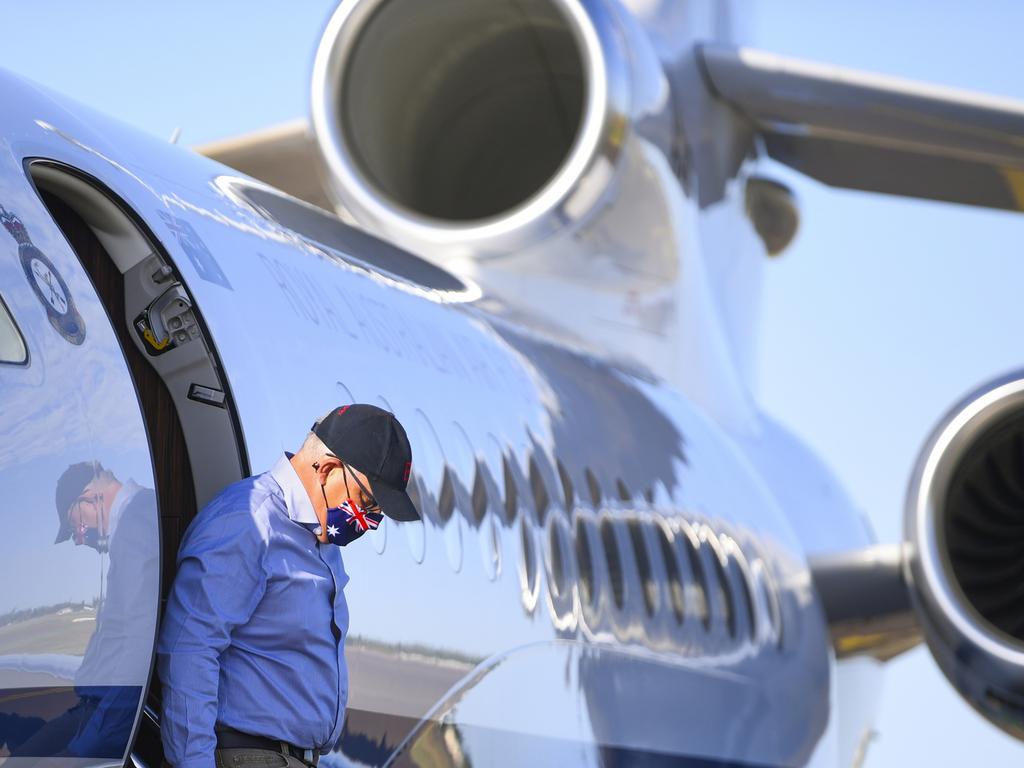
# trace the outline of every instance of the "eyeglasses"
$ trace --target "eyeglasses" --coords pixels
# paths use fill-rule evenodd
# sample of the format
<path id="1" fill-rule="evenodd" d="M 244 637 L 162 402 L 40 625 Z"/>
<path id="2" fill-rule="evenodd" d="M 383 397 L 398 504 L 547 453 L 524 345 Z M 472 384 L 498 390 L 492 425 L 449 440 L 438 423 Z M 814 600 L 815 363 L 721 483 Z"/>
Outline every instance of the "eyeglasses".
<path id="1" fill-rule="evenodd" d="M 380 506 L 375 498 L 359 479 L 357 475 L 353 472 L 352 477 L 360 491 L 362 496 L 361 500 L 361 505 L 368 513 L 378 513 L 382 511 Z M 348 476 L 346 465 L 340 458 L 331 454 L 327 454 L 334 458 L 338 459 L 340 463 L 347 482 Z"/>
<path id="2" fill-rule="evenodd" d="M 352 476 L 360 490 L 365 500 L 362 505 L 366 512 L 373 513 L 381 512 L 381 508 L 375 498 L 365 487 L 354 473 Z"/>
<path id="3" fill-rule="evenodd" d="M 81 505 L 85 503 L 89 504 L 95 509 L 100 505 L 101 495 L 97 493 L 89 495 L 80 495 L 69 507 L 66 514 L 66 518 L 69 524 L 73 526 L 79 525 L 82 520 L 82 514 Z M 74 519 L 73 515 L 77 515 L 78 521 Z"/>

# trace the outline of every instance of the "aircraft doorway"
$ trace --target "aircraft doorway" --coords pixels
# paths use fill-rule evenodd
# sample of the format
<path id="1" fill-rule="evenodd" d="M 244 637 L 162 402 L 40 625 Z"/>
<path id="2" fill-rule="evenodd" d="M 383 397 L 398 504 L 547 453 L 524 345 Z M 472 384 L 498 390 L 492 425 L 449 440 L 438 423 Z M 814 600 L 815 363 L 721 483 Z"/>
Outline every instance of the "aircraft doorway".
<path id="1" fill-rule="evenodd" d="M 86 269 L 109 316 L 128 363 L 143 411 L 154 464 L 161 521 L 164 594 L 173 575 L 175 554 L 182 534 L 199 507 L 225 486 L 249 474 L 239 429 L 214 350 L 199 314 L 166 252 L 137 216 L 100 183 L 65 165 L 43 160 L 28 162 L 28 172 L 41 198 Z"/>
<path id="2" fill-rule="evenodd" d="M 185 530 L 200 507 L 225 486 L 247 475 L 249 470 L 240 430 L 217 357 L 200 315 L 166 251 L 137 216 L 98 181 L 64 165 L 36 159 L 26 165 L 39 196 L 87 272 L 111 322 L 131 375 L 141 409 L 152 461 L 160 525 L 160 615 L 176 568 L 176 553 Z M 150 681 L 147 717 L 143 718 L 132 749 L 148 762 L 159 761 L 159 740 L 153 713 L 160 700 L 155 675 Z"/>

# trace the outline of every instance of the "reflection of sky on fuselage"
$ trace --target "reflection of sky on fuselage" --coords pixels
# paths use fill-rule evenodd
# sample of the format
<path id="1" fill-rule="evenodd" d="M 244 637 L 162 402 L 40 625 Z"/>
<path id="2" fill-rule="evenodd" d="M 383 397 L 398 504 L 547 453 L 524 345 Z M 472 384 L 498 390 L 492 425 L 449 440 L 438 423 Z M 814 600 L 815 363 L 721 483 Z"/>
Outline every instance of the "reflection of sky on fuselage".
<path id="1" fill-rule="evenodd" d="M 1024 363 L 1017 332 L 1024 324 L 1020 294 L 1024 273 L 1019 244 L 1024 236 L 1024 215 L 834 190 L 773 166 L 771 175 L 792 184 L 802 205 L 801 229 L 791 249 L 766 269 L 759 393 L 766 408 L 807 440 L 828 461 L 872 523 L 881 541 L 894 542 L 902 536 L 903 504 L 910 472 L 924 439 L 947 408 L 981 382 Z M 1024 86 L 1014 62 L 1024 8 L 1011 0 L 994 0 L 983 7 L 949 2 L 845 2 L 820 5 L 774 0 L 754 5 L 753 43 L 780 53 L 1022 99 Z M 923 647 L 889 663 L 876 727 L 879 734 L 868 749 L 866 766 L 1019 764 L 1024 747 L 982 719 L 956 693 Z"/>
<path id="2" fill-rule="evenodd" d="M 21 189 L 11 189 L 6 179 L 0 183 L 3 206 L 21 219 L 33 244 L 54 263 L 66 283 L 86 328 L 86 341 L 80 346 L 72 345 L 55 331 L 22 271 L 16 242 L 6 231 L 0 232 L 0 278 L 7 287 L 4 296 L 29 346 L 30 365 L 24 369 L 5 367 L 0 378 L 0 388 L 5 414 L 17 414 L 17 418 L 5 418 L 0 426 L 0 464 L 5 466 L 37 460 L 62 449 L 90 453 L 101 447 L 73 443 L 82 428 L 101 434 L 120 449 L 148 450 L 139 435 L 139 412 L 123 406 L 136 398 L 117 342 L 87 276 L 26 179 Z M 48 393 L 41 398 L 40 387 Z"/>
<path id="3" fill-rule="evenodd" d="M 3 490 L 0 519 L 6 534 L 0 538 L 0 574 L 7 573 L 3 583 L 19 583 L 19 590 L 0 590 L 0 616 L 10 611 L 77 601 L 90 602 L 99 595 L 101 576 L 108 563 L 89 547 L 75 547 L 72 542 L 53 543 L 57 530 L 55 491 L 58 478 L 70 464 L 96 459 L 122 479 L 132 478 L 152 488 L 149 454 L 134 393 L 120 349 L 88 278 L 19 168 L 12 178 L 0 176 L 0 204 L 20 218 L 32 243 L 54 263 L 85 323 L 85 343 L 73 346 L 54 329 L 22 270 L 16 242 L 6 231 L 0 231 L 0 279 L 5 287 L 4 296 L 25 337 L 31 364 L 24 368 L 6 366 L 0 369 L 0 467 L 0 486 Z M 15 575 L 32 572 L 32 580 L 16 579 Z"/>

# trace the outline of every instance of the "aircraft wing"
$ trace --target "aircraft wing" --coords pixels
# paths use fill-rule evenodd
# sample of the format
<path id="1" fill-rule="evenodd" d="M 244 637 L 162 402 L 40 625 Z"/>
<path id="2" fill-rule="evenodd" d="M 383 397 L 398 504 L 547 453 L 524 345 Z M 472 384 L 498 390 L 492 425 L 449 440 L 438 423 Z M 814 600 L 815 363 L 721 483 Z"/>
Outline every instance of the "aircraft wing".
<path id="1" fill-rule="evenodd" d="M 326 194 L 321 178 L 322 171 L 319 158 L 308 122 L 304 119 L 299 119 L 261 130 L 193 147 L 196 152 L 262 181 L 303 200 L 330 211 L 334 208 Z"/>
<path id="2" fill-rule="evenodd" d="M 963 91 L 790 58 L 752 49 L 702 46 L 700 54 L 707 82 L 714 95 L 728 103 L 762 137 L 765 149 L 772 158 L 832 186 L 1011 210 L 1024 210 L 1024 102 Z"/>

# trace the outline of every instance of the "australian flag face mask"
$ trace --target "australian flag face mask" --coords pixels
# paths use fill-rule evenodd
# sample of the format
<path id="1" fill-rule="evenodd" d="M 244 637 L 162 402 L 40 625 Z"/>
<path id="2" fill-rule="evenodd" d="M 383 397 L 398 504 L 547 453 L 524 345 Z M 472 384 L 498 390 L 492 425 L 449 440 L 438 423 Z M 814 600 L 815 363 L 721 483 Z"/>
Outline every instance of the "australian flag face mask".
<path id="1" fill-rule="evenodd" d="M 348 499 L 339 506 L 328 507 L 326 511 L 327 537 L 328 542 L 340 546 L 345 546 L 358 538 L 367 531 L 377 529 L 383 518 L 383 514 L 370 512 L 360 506 L 352 499 Z M 328 504 L 323 486 L 321 486 L 325 501 L 325 505 Z"/>

